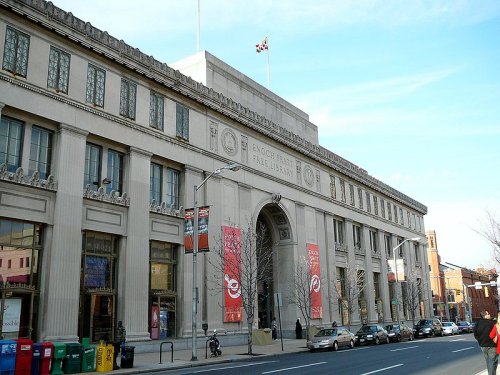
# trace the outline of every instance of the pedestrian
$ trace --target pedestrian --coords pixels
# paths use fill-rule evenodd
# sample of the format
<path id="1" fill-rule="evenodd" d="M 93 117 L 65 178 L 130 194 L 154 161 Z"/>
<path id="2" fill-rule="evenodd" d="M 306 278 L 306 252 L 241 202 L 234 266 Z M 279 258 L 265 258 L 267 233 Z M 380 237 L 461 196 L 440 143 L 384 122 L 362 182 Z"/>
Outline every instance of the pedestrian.
<path id="1" fill-rule="evenodd" d="M 272 335 L 272 339 L 275 340 L 277 339 L 277 324 L 276 319 L 277 318 L 273 317 L 271 323 Z"/>
<path id="2" fill-rule="evenodd" d="M 122 325 L 122 321 L 118 321 L 118 324 L 116 330 L 116 340 L 119 341 L 121 350 L 122 352 L 125 345 L 126 333 L 125 327 Z"/>
<path id="3" fill-rule="evenodd" d="M 495 322 L 491 318 L 489 311 L 481 311 L 480 315 L 481 319 L 477 323 L 474 330 L 474 336 L 478 343 L 482 351 L 486 361 L 488 375 L 496 375 L 496 371 L 498 363 L 498 359 L 497 346 L 494 341 L 490 338 L 490 334 L 494 328 Z"/>
<path id="4" fill-rule="evenodd" d="M 302 326 L 300 322 L 300 318 L 298 318 L 296 322 L 296 326 L 295 330 L 296 334 L 296 339 L 301 339 L 302 337 Z"/>
<path id="5" fill-rule="evenodd" d="M 335 321 L 333 321 L 332 326 L 332 328 L 337 328 L 337 322 Z"/>

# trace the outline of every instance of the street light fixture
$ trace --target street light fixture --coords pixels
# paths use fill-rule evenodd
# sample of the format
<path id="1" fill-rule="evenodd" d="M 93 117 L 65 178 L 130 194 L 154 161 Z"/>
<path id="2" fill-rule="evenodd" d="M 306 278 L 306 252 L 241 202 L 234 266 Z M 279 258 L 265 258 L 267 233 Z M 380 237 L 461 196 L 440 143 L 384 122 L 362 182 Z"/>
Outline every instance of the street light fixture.
<path id="1" fill-rule="evenodd" d="M 212 172 L 198 185 L 194 185 L 194 197 L 193 220 L 193 257 L 192 294 L 192 356 L 191 361 L 197 361 L 197 307 L 198 297 L 197 274 L 197 264 L 198 242 L 198 218 L 197 195 L 197 191 L 212 177 L 219 174 L 225 170 L 238 171 L 241 167 L 241 165 L 237 163 L 230 163 L 220 168 L 216 169 Z"/>
<path id="2" fill-rule="evenodd" d="M 414 238 L 406 239 L 399 244 L 395 247 L 394 246 L 393 251 L 394 270 L 395 274 L 395 296 L 397 300 L 398 298 L 398 275 L 396 257 L 396 250 L 400 247 L 406 242 L 411 241 L 419 241 L 421 237 L 416 237 Z M 399 300 L 396 308 L 397 316 L 397 323 L 400 324 L 399 305 Z"/>

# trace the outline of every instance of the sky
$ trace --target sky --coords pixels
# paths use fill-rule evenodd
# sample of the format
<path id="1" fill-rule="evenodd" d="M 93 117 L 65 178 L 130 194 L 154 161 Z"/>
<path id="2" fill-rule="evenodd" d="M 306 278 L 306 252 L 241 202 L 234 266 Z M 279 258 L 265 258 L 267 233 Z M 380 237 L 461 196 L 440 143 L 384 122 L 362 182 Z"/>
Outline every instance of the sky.
<path id="1" fill-rule="evenodd" d="M 262 85 L 267 87 L 267 55 L 256 53 L 255 46 L 267 36 L 269 43 L 270 90 L 309 114 L 311 122 L 318 126 L 320 144 L 368 171 L 373 176 L 427 206 L 429 212 L 424 218 L 426 230 L 436 230 L 438 248 L 442 261 L 473 269 L 479 266 L 500 268 L 493 261 L 491 245 L 479 234 L 485 231 L 488 212 L 500 219 L 500 0 L 362 0 L 356 1 L 334 0 L 225 0 L 200 0 L 200 49 L 207 51 Z M 198 0 L 85 0 L 53 0 L 54 4 L 162 62 L 172 63 L 197 52 Z"/>

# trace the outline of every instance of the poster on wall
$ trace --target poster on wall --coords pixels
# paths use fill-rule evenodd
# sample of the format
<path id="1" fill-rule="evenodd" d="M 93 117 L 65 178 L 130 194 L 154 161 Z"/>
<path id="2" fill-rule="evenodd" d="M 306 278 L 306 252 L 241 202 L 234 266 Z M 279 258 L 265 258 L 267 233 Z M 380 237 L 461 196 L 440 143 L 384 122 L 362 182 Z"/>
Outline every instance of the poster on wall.
<path id="1" fill-rule="evenodd" d="M 310 273 L 311 277 L 310 282 L 311 306 L 311 319 L 322 319 L 322 300 L 321 291 L 320 268 L 319 247 L 317 244 L 307 243 L 307 245 Z"/>
<path id="2" fill-rule="evenodd" d="M 14 333 L 18 334 L 20 326 L 21 302 L 21 298 L 8 298 L 4 300 L 4 309 L 3 316 L 2 333 Z"/>
<path id="3" fill-rule="evenodd" d="M 223 226 L 224 256 L 224 322 L 240 322 L 242 319 L 242 301 L 240 280 L 241 278 L 241 230 L 238 228 Z"/>
<path id="4" fill-rule="evenodd" d="M 159 306 L 155 305 L 154 304 L 151 308 L 151 339 L 158 339 L 159 337 L 159 323 L 160 313 Z"/>
<path id="5" fill-rule="evenodd" d="M 208 240 L 209 207 L 210 206 L 206 206 L 198 208 L 198 251 L 209 251 Z M 186 209 L 185 211 L 184 238 L 184 243 L 185 253 L 189 253 L 193 252 L 193 241 L 194 223 L 193 219 L 194 213 L 194 209 Z"/>

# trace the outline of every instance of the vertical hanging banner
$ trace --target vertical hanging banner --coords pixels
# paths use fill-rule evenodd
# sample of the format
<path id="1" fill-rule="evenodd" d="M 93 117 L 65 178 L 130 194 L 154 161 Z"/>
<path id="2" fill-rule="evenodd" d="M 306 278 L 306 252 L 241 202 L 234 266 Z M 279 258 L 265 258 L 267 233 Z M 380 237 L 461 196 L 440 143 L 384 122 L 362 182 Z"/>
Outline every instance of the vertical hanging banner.
<path id="1" fill-rule="evenodd" d="M 223 226 L 224 256 L 224 322 L 240 322 L 242 319 L 242 301 L 240 281 L 241 279 L 241 230 L 238 228 Z"/>
<path id="2" fill-rule="evenodd" d="M 321 291 L 320 268 L 319 247 L 317 244 L 307 243 L 308 257 L 309 261 L 310 283 L 311 309 L 311 315 L 312 319 L 322 319 L 322 300 Z"/>
<path id="3" fill-rule="evenodd" d="M 205 251 L 209 251 L 208 240 L 209 207 L 208 205 L 204 207 L 198 207 L 198 252 Z M 184 239 L 184 243 L 185 253 L 189 253 L 193 252 L 193 242 L 194 222 L 193 218 L 194 214 L 194 209 L 185 209 Z"/>

